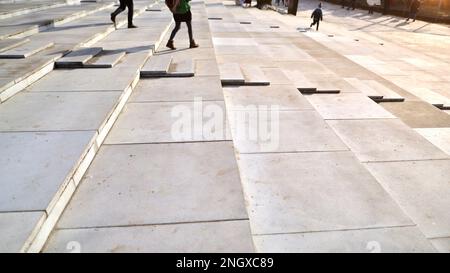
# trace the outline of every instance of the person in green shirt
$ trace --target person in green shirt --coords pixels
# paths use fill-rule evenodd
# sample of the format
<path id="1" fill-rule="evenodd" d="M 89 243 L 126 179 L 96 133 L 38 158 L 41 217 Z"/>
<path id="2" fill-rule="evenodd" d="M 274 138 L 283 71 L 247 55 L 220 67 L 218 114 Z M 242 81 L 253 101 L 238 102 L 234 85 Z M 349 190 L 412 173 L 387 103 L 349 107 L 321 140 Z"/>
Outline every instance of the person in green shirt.
<path id="1" fill-rule="evenodd" d="M 181 25 L 181 22 L 185 22 L 187 26 L 190 42 L 190 48 L 194 48 L 198 47 L 198 44 L 196 44 L 193 37 L 192 26 L 191 22 L 192 20 L 192 15 L 190 9 L 190 3 L 189 5 L 190 0 L 179 0 L 178 4 L 176 8 L 172 9 L 174 21 L 175 21 L 175 26 L 166 45 L 166 46 L 171 49 L 173 50 L 177 49 L 175 48 L 173 40 Z"/>

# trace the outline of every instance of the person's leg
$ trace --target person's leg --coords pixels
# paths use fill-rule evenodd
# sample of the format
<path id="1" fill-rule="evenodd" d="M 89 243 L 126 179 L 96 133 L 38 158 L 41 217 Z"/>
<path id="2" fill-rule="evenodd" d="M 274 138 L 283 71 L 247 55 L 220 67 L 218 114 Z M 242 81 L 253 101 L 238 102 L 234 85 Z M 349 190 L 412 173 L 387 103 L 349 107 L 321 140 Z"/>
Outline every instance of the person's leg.
<path id="1" fill-rule="evenodd" d="M 414 12 L 413 15 L 413 22 L 415 22 L 417 14 L 417 12 Z"/>
<path id="2" fill-rule="evenodd" d="M 133 25 L 134 6 L 133 0 L 126 0 L 127 4 L 128 12 L 128 27 L 130 28 L 134 28 L 137 27 Z"/>
<path id="3" fill-rule="evenodd" d="M 169 40 L 169 41 L 173 41 L 174 38 L 176 34 L 179 30 L 180 28 L 181 22 L 175 22 L 175 26 L 171 33 Z"/>
<path id="4" fill-rule="evenodd" d="M 111 14 L 111 19 L 115 24 L 115 19 L 117 15 L 124 11 L 126 7 L 125 2 L 125 0 L 120 0 L 120 4 L 118 8 L 112 13 Z"/>
<path id="5" fill-rule="evenodd" d="M 319 27 L 319 20 L 317 20 L 316 25 L 316 31 L 318 31 Z"/>

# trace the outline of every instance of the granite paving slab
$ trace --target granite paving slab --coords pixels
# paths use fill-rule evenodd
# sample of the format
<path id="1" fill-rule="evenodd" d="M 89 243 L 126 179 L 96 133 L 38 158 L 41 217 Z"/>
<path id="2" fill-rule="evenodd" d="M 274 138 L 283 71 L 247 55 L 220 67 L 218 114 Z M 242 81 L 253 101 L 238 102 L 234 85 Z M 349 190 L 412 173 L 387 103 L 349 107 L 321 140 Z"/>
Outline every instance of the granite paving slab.
<path id="1" fill-rule="evenodd" d="M 371 173 L 376 177 L 379 182 L 386 190 L 393 197 L 406 213 L 418 226 L 425 235 L 429 238 L 442 237 L 446 237 L 450 236 L 450 216 L 448 212 L 450 208 L 450 200 L 447 198 L 450 193 L 450 187 L 448 177 L 448 171 L 450 168 L 450 160 L 430 160 L 426 161 L 383 162 L 379 163 L 370 163 L 366 164 Z"/>
<path id="2" fill-rule="evenodd" d="M 5 253 L 11 252 L 12 253 L 17 253 L 23 251 L 23 243 L 29 244 L 31 239 L 35 233 L 34 228 L 38 222 L 42 221 L 45 216 L 44 212 L 40 211 L 36 211 L 34 212 L 18 212 L 0 213 L 0 252 Z"/>
<path id="3" fill-rule="evenodd" d="M 450 128 L 418 128 L 414 130 L 437 147 L 443 151 L 450 155 Z"/>
<path id="4" fill-rule="evenodd" d="M 373 119 L 371 120 L 329 120 L 328 123 L 361 161 L 388 161 L 411 160 L 423 160 L 440 159 L 449 158 L 446 154 L 437 148 L 416 132 L 398 119 Z"/>
<path id="5" fill-rule="evenodd" d="M 215 252 L 237 253 L 242 252 L 249 253 L 254 251 L 248 220 L 240 221 L 228 221 L 196 223 L 140 226 L 76 229 L 56 230 L 50 239 L 43 252 L 68 252 L 67 247 L 69 242 L 75 241 L 80 243 L 81 248 L 81 252 L 153 252 L 175 252 L 177 253 L 188 252 L 192 253 Z"/>
<path id="6" fill-rule="evenodd" d="M 98 227 L 106 226 L 179 223 L 208 221 L 246 219 L 247 215 L 236 162 L 231 142 L 210 142 L 208 143 L 193 143 L 145 145 L 106 145 L 101 148 L 58 224 L 58 228 Z"/>
<path id="7" fill-rule="evenodd" d="M 244 190 L 248 204 L 253 235 L 295 232 L 321 231 L 341 229 L 354 229 L 411 225 L 412 223 L 388 194 L 350 152 L 316 152 L 312 153 L 266 154 L 241 154 L 238 159 Z"/>

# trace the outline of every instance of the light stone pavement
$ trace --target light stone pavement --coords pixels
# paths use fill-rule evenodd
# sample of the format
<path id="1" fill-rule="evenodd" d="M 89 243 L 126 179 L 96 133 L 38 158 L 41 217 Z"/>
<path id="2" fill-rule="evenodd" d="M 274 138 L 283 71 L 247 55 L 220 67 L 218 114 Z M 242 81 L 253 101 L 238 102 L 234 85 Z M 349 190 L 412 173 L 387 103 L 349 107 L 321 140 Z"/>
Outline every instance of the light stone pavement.
<path id="1" fill-rule="evenodd" d="M 234 1 L 194 0 L 192 4 L 194 35 L 201 47 L 189 50 L 186 28 L 182 27 L 174 41 L 179 50 L 170 51 L 165 48 L 171 16 L 163 4 L 153 11 L 142 12 L 136 19 L 137 30 L 120 29 L 89 45 L 109 50 L 125 49 L 128 53 L 118 65 L 110 69 L 55 70 L 0 105 L 0 171 L 3 175 L 0 185 L 0 251 L 87 252 L 431 252 L 450 252 L 450 136 L 449 93 L 450 79 L 449 26 L 419 22 L 404 24 L 401 18 L 342 10 L 340 6 L 324 3 L 324 19 L 318 32 L 308 29 L 311 13 L 318 1 L 301 1 L 297 17 L 266 10 L 236 7 Z M 277 110 L 265 107 L 259 114 L 270 116 L 276 111 L 279 119 L 278 146 L 267 152 L 263 140 L 243 138 L 237 132 L 241 126 L 255 129 L 255 125 L 235 118 L 242 110 L 238 106 L 276 106 Z M 173 136 L 174 109 L 183 109 L 205 125 L 208 121 L 196 107 L 201 97 L 203 110 L 216 109 L 223 113 L 222 123 L 214 126 L 214 139 L 206 137 L 204 128 L 193 126 L 188 140 Z M 176 71 L 191 59 L 195 65 L 195 77 L 146 78 L 138 76 L 148 58 L 167 59 L 172 56 L 169 69 Z M 106 16 L 110 8 L 96 18 L 95 22 Z"/>

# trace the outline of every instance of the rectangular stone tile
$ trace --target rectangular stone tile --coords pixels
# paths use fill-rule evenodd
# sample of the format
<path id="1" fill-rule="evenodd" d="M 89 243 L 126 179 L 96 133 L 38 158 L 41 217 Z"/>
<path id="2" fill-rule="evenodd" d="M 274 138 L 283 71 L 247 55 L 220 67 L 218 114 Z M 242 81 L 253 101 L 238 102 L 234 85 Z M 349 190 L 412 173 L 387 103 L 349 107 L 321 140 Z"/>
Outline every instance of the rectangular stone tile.
<path id="1" fill-rule="evenodd" d="M 450 237 L 445 237 L 447 238 L 438 238 L 432 239 L 430 240 L 433 245 L 439 252 L 444 253 L 450 253 Z"/>
<path id="2" fill-rule="evenodd" d="M 254 250 L 248 220 L 232 221 L 178 224 L 124 227 L 56 230 L 49 240 L 43 252 L 67 252 L 68 242 L 80 242 L 81 252 L 153 252 L 174 252 L 178 253 L 219 252 L 253 252 Z"/>
<path id="3" fill-rule="evenodd" d="M 89 47 L 87 48 L 80 48 L 76 50 L 71 51 L 70 53 L 59 59 L 55 62 L 56 67 L 65 68 L 74 68 L 83 66 L 84 64 L 98 54 L 103 50 L 101 47 Z"/>
<path id="4" fill-rule="evenodd" d="M 281 69 L 277 68 L 273 68 L 263 67 L 265 68 L 261 68 L 269 81 L 272 85 L 279 85 L 283 84 L 292 85 L 292 84 L 289 79 L 283 72 Z"/>
<path id="5" fill-rule="evenodd" d="M 223 94 L 219 76 L 206 76 L 205 77 L 171 78 L 141 79 L 135 89 L 129 100 L 131 102 L 162 102 L 185 101 L 192 101 L 196 98 L 200 98 L 203 100 L 223 100 Z"/>
<path id="6" fill-rule="evenodd" d="M 393 102 L 391 103 L 380 103 L 380 107 L 381 106 L 399 118 L 405 123 L 409 126 L 413 128 L 425 128 L 450 127 L 450 116 L 446 114 L 442 111 L 428 103 L 420 101 L 404 101 L 406 102 L 398 103 Z"/>
<path id="7" fill-rule="evenodd" d="M 196 60 L 195 63 L 195 75 L 198 76 L 220 76 L 220 74 L 216 60 L 212 59 L 207 59 L 209 60 Z"/>
<path id="8" fill-rule="evenodd" d="M 165 76 L 172 77 L 193 77 L 195 74 L 195 61 L 191 59 L 185 59 L 185 60 L 173 62 L 171 63 L 167 73 Z"/>
<path id="9" fill-rule="evenodd" d="M 130 143 L 150 143 L 173 142 L 200 141 L 210 141 L 231 139 L 227 134 L 227 124 L 226 119 L 225 106 L 223 101 L 207 102 L 196 101 L 192 102 L 152 103 L 130 103 L 126 105 L 121 115 L 106 139 L 105 142 L 109 144 Z M 202 112 L 207 110 L 209 114 Z"/>
<path id="10" fill-rule="evenodd" d="M 70 175 L 95 135 L 95 131 L 84 131 L 82 132 L 53 132 L 31 133 L 0 133 L 0 149 L 2 152 L 0 159 L 0 172 L 2 175 L 0 186 L 0 211 L 16 211 L 39 210 L 46 210 L 55 196 L 63 185 L 67 182 L 67 176 Z"/>
<path id="11" fill-rule="evenodd" d="M 253 234 L 265 234 L 365 228 L 408 225 L 412 223 L 373 177 L 350 152 L 314 152 L 310 153 L 266 154 L 243 154 L 239 155 L 238 163 L 248 204 L 248 208 Z"/>
<path id="12" fill-rule="evenodd" d="M 223 38 L 213 37 L 213 42 L 215 46 L 218 45 L 223 45 L 242 46 L 257 46 L 257 43 L 251 38 Z"/>
<path id="13" fill-rule="evenodd" d="M 362 82 L 365 84 L 369 86 L 378 93 L 382 95 L 384 97 L 380 100 L 382 101 L 401 102 L 405 100 L 405 98 L 383 85 L 377 81 L 373 80 L 363 80 Z"/>
<path id="14" fill-rule="evenodd" d="M 27 58 L 37 53 L 53 46 L 54 46 L 54 42 L 34 42 L 30 41 L 30 42 L 0 53 L 0 59 L 20 59 Z"/>
<path id="15" fill-rule="evenodd" d="M 128 67 L 121 68 L 119 65 L 114 68 L 106 70 L 104 69 L 84 69 L 62 70 L 54 70 L 36 83 L 27 88 L 28 91 L 39 92 L 39 91 L 50 92 L 54 91 L 59 92 L 84 91 L 124 91 L 131 83 L 134 77 L 138 75 L 137 67 L 132 69 Z"/>
<path id="16" fill-rule="evenodd" d="M 448 158 L 448 156 L 398 119 L 375 119 L 371 120 L 330 120 L 328 123 L 361 161 L 386 161 L 409 160 L 439 159 Z"/>
<path id="17" fill-rule="evenodd" d="M 417 132 L 437 147 L 443 151 L 450 155 L 450 128 L 419 128 L 414 130 Z"/>
<path id="18" fill-rule="evenodd" d="M 100 150 L 57 226 L 61 228 L 90 227 L 170 223 L 183 222 L 228 220 L 248 218 L 245 208 L 238 170 L 231 142 L 211 142 L 207 143 L 197 143 L 142 145 L 104 145 Z"/>
<path id="19" fill-rule="evenodd" d="M 305 96 L 308 100 L 322 116 L 325 119 L 378 119 L 395 118 L 392 114 L 385 110 L 363 94 L 355 93 L 342 93 L 338 94 L 316 94 Z"/>
<path id="20" fill-rule="evenodd" d="M 242 85 L 245 83 L 245 79 L 240 67 L 238 63 L 223 63 L 219 64 L 219 66 L 220 76 L 222 84 L 223 85 Z"/>
<path id="21" fill-rule="evenodd" d="M 233 108 L 250 107 L 254 107 L 258 108 L 275 106 L 280 110 L 313 110 L 314 108 L 294 86 L 290 85 L 271 85 L 262 87 L 250 86 L 231 87 L 223 88 L 224 95 L 230 110 L 236 110 Z"/>
<path id="22" fill-rule="evenodd" d="M 68 92 L 66 93 L 56 92 L 54 93 L 24 93 L 18 94 L 0 107 L 0 131 L 43 131 L 66 130 L 97 130 L 105 120 L 118 102 L 121 92 Z"/>
<path id="23" fill-rule="evenodd" d="M 245 80 L 245 85 L 262 86 L 266 85 L 270 85 L 270 81 L 269 80 L 263 71 L 259 66 L 253 65 L 249 65 L 241 64 L 240 67 L 241 67 L 241 71 L 244 76 Z"/>
<path id="24" fill-rule="evenodd" d="M 0 40 L 0 52 L 6 51 L 13 48 L 21 45 L 26 43 L 30 41 L 29 39 L 2 39 L 4 40 Z"/>
<path id="25" fill-rule="evenodd" d="M 416 161 L 394 162 L 372 163 L 366 164 L 371 173 L 376 177 L 379 182 L 389 193 L 428 238 L 442 237 L 446 237 L 450 236 L 450 215 L 448 212 L 450 209 L 450 201 L 448 197 L 450 193 L 450 187 L 448 175 L 448 170 L 450 170 L 450 160 L 431 160 L 427 161 Z"/>
<path id="26" fill-rule="evenodd" d="M 255 245 L 257 252 L 285 252 L 330 253 L 394 253 L 417 252 L 421 253 L 426 252 L 436 252 L 436 250 L 424 236 L 417 227 L 393 227 L 395 228 L 364 229 L 356 230 L 334 231 L 307 233 L 286 234 L 272 235 L 254 236 Z"/>
<path id="27" fill-rule="evenodd" d="M 281 152 L 329 151 L 344 150 L 349 150 L 346 146 L 320 116 L 316 111 L 264 111 L 254 112 L 236 110 L 238 111 L 229 111 L 230 125 L 236 150 L 240 153 Z"/>
<path id="28" fill-rule="evenodd" d="M 372 99 L 382 99 L 383 97 L 384 96 L 375 90 L 373 88 L 357 78 L 344 78 L 344 80 L 351 84 L 353 86 L 367 96 Z"/>
<path id="29" fill-rule="evenodd" d="M 125 51 L 104 51 L 92 59 L 91 59 L 86 63 L 82 67 L 89 68 L 111 68 L 115 66 L 121 59 L 125 57 L 126 53 Z"/>
<path id="30" fill-rule="evenodd" d="M 167 74 L 169 70 L 170 65 L 172 61 L 172 56 L 170 55 L 153 55 L 155 56 L 150 57 L 146 64 L 144 66 L 141 70 L 141 76 L 159 76 Z"/>
<path id="31" fill-rule="evenodd" d="M 35 228 L 39 223 L 43 221 L 45 217 L 45 213 L 41 211 L 37 211 L 35 212 L 27 212 L 5 213 L 0 213 L 0 252 L 5 253 L 15 253 L 23 251 L 23 247 L 29 244 L 36 232 Z"/>

